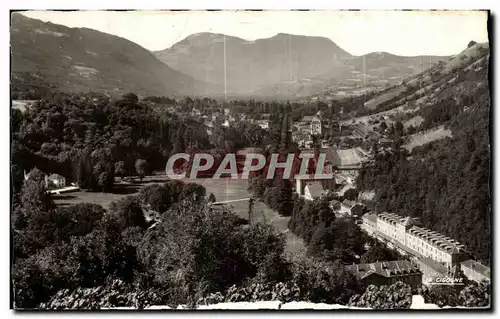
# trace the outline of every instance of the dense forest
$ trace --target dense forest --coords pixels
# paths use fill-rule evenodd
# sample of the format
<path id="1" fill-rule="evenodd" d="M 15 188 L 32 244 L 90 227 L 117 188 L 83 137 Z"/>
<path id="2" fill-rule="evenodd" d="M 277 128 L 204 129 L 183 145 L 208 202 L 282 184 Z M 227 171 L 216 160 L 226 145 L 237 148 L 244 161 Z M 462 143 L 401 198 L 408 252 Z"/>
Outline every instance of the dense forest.
<path id="1" fill-rule="evenodd" d="M 69 94 L 59 93 L 50 98 L 38 101 L 25 112 L 13 109 L 11 118 L 12 128 L 12 176 L 14 193 L 18 193 L 22 179 L 22 173 L 36 167 L 47 173 L 57 173 L 76 183 L 82 188 L 92 190 L 110 190 L 113 186 L 114 177 L 137 175 L 144 176 L 155 170 L 163 170 L 170 155 L 181 152 L 192 154 L 202 151 L 213 152 L 233 152 L 241 147 L 252 146 L 260 147 L 273 143 L 274 135 L 251 123 L 240 123 L 232 127 L 216 127 L 210 137 L 201 122 L 165 111 L 168 105 L 155 103 L 158 102 L 173 103 L 171 99 L 154 97 L 146 98 L 140 101 L 135 94 L 130 93 L 116 99 L 97 94 Z M 212 100 L 187 99 L 177 102 L 179 106 L 188 108 L 196 104 L 210 108 L 215 107 Z"/>

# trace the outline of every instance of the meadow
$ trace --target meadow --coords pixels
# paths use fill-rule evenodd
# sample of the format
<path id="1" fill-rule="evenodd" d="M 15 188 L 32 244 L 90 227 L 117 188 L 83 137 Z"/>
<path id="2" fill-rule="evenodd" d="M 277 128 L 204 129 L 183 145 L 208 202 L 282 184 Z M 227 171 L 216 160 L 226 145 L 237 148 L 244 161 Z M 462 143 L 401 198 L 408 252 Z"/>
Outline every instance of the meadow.
<path id="1" fill-rule="evenodd" d="M 101 205 L 107 209 L 111 203 L 125 196 L 137 194 L 142 186 L 155 183 L 164 183 L 167 179 L 165 175 L 154 175 L 145 177 L 142 181 L 136 180 L 135 183 L 125 184 L 116 184 L 114 193 L 92 192 L 81 191 L 52 196 L 57 205 L 71 205 L 79 203 L 93 203 Z M 253 218 L 252 223 L 257 223 L 259 222 L 273 225 L 278 232 L 285 233 L 287 240 L 285 252 L 293 255 L 305 253 L 305 246 L 302 239 L 288 231 L 288 222 L 290 218 L 282 216 L 268 207 L 263 203 L 255 200 L 253 208 Z M 189 181 L 202 185 L 206 188 L 206 195 L 213 193 L 217 202 L 243 199 L 247 199 L 252 196 L 247 190 L 247 180 L 218 179 L 202 178 L 189 180 Z M 239 217 L 248 219 L 248 200 L 227 203 L 226 206 L 230 207 Z"/>

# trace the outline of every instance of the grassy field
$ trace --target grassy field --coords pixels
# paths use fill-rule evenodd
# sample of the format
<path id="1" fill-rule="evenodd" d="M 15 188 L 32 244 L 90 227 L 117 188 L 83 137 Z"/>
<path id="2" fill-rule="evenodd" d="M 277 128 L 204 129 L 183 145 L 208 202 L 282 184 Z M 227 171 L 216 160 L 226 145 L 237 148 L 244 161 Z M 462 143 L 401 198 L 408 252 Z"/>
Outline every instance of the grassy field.
<path id="1" fill-rule="evenodd" d="M 365 157 L 363 153 L 359 148 L 353 148 L 349 149 L 338 149 L 337 152 L 341 161 L 340 165 L 343 166 L 349 166 L 358 165 L 362 163 L 365 159 L 366 155 Z"/>
<path id="2" fill-rule="evenodd" d="M 378 105 L 391 99 L 397 96 L 403 92 L 406 88 L 405 86 L 398 86 L 389 91 L 374 98 L 368 101 L 364 104 L 365 108 L 372 110 L 376 108 Z"/>
<path id="3" fill-rule="evenodd" d="M 267 207 L 264 203 L 255 201 L 253 211 L 253 222 L 260 222 L 269 224 L 275 227 L 277 231 L 286 233 L 287 241 L 285 250 L 287 254 L 305 254 L 305 246 L 302 239 L 288 231 L 288 222 L 290 218 L 281 216 L 276 212 Z M 247 180 L 242 180 L 220 179 L 216 180 L 208 179 L 194 179 L 193 182 L 203 185 L 206 189 L 207 195 L 211 193 L 215 195 L 217 201 L 223 201 L 247 198 L 251 197 L 247 190 Z M 248 219 L 248 201 L 243 201 L 226 204 L 232 208 L 239 217 Z"/>
<path id="4" fill-rule="evenodd" d="M 141 184 L 135 185 L 116 185 L 114 193 L 92 192 L 80 191 L 64 193 L 60 195 L 52 195 L 54 202 L 59 206 L 73 205 L 80 203 L 92 203 L 97 204 L 102 206 L 106 209 L 108 209 L 111 202 L 115 201 L 125 196 L 135 194 L 140 190 Z"/>
<path id="5" fill-rule="evenodd" d="M 77 204 L 78 203 L 93 203 L 101 205 L 105 208 L 109 208 L 110 203 L 128 195 L 137 194 L 141 187 L 148 184 L 165 182 L 166 178 L 161 175 L 155 175 L 144 178 L 143 181 L 132 184 L 118 184 L 114 193 L 87 192 L 81 191 L 62 194 L 53 196 L 55 203 L 60 206 Z M 270 209 L 263 202 L 255 202 L 253 210 L 253 222 L 260 222 L 272 225 L 280 232 L 286 233 L 287 241 L 285 250 L 287 254 L 301 254 L 305 253 L 305 246 L 301 238 L 288 231 L 288 222 L 290 218 L 281 216 L 276 212 Z M 241 199 L 252 197 L 247 190 L 247 180 L 215 179 L 194 179 L 188 181 L 197 183 L 205 187 L 207 196 L 212 192 L 215 196 L 217 201 L 223 201 Z M 248 219 L 248 201 L 241 201 L 227 204 L 227 206 L 232 208 L 237 215 L 242 218 Z"/>
<path id="6" fill-rule="evenodd" d="M 403 147 L 410 151 L 415 147 L 419 146 L 448 137 L 452 137 L 452 132 L 448 129 L 444 129 L 443 125 L 439 127 L 415 134 L 411 135 L 408 142 Z"/>

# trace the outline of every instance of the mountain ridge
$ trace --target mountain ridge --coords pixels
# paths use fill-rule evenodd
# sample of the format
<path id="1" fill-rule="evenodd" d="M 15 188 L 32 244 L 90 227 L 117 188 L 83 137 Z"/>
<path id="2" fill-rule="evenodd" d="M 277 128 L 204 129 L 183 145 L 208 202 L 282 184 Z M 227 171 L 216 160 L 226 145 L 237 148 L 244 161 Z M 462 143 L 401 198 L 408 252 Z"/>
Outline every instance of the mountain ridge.
<path id="1" fill-rule="evenodd" d="M 318 36 L 309 36 L 280 33 L 270 37 L 250 41 L 237 37 L 217 33 L 203 32 L 190 35 L 166 49 L 153 52 L 158 59 L 175 69 L 201 80 L 212 82 L 222 85 L 227 84 L 227 93 L 235 95 L 271 96 L 285 98 L 299 98 L 319 93 L 332 87 L 350 86 L 348 94 L 359 94 L 361 84 L 375 90 L 398 83 L 403 77 L 417 73 L 432 66 L 439 61 L 446 61 L 449 56 L 422 56 L 406 57 L 384 52 L 374 52 L 359 56 L 353 55 L 343 49 L 329 38 Z"/>
<path id="2" fill-rule="evenodd" d="M 250 41 L 235 37 L 226 36 L 224 45 L 224 35 L 208 33 L 199 33 L 188 36 L 167 49 L 153 52 L 158 59 L 171 67 L 195 78 L 221 85 L 228 83 L 227 92 L 233 94 L 253 94 L 255 89 L 261 86 L 273 85 L 285 81 L 293 81 L 304 78 L 320 76 L 329 72 L 333 72 L 343 67 L 340 58 L 351 57 L 349 53 L 345 51 L 328 38 L 278 34 L 272 37 Z"/>
<path id="3" fill-rule="evenodd" d="M 108 93 L 133 91 L 141 94 L 174 95 L 184 95 L 211 94 L 223 91 L 215 85 L 198 80 L 182 73 L 157 60 L 152 52 L 127 39 L 88 28 L 70 28 L 65 26 L 30 18 L 18 13 L 11 15 L 11 66 L 12 74 L 21 77 L 36 74 L 47 82 L 57 84 L 61 89 L 71 91 L 103 91 Z"/>

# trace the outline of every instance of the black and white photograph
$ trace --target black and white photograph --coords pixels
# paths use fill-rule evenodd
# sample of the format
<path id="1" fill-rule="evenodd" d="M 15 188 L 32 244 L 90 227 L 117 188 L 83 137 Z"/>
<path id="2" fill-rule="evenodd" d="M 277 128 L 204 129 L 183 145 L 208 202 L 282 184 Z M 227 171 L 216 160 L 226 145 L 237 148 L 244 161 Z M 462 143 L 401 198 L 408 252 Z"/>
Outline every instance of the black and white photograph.
<path id="1" fill-rule="evenodd" d="M 492 59 L 490 48 L 492 12 L 485 10 L 60 10 L 10 10 L 10 133 L 9 144 L 10 194 L 10 308 L 18 312 L 28 310 L 159 310 L 163 311 L 242 310 L 325 310 L 349 312 L 395 310 L 415 312 L 420 310 L 474 312 L 492 311 L 493 224 L 492 165 Z"/>

